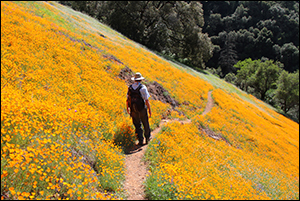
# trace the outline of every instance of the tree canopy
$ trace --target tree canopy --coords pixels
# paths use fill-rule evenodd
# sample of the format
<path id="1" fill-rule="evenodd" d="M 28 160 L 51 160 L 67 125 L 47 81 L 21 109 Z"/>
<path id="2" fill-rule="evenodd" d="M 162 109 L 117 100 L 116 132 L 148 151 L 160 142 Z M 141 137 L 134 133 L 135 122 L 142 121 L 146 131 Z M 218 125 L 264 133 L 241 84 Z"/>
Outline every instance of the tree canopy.
<path id="1" fill-rule="evenodd" d="M 299 67 L 299 1 L 200 1 L 203 5 L 205 26 L 203 28 L 203 33 L 208 33 L 212 40 L 213 44 L 217 47 L 212 58 L 205 65 L 214 68 L 221 66 L 224 77 L 226 73 L 234 72 L 234 68 L 229 68 L 222 62 L 222 58 L 225 52 L 229 52 L 227 48 L 231 47 L 229 56 L 230 56 L 232 63 L 249 58 L 255 60 L 265 57 L 271 60 L 278 61 L 284 64 L 284 69 L 290 72 L 295 72 Z M 230 37 L 230 43 L 227 41 Z M 233 31 L 235 34 L 233 38 Z"/>
<path id="2" fill-rule="evenodd" d="M 284 113 L 286 113 L 292 108 L 296 106 L 299 108 L 299 69 L 297 72 L 293 73 L 288 73 L 287 71 L 283 71 L 280 76 L 277 82 L 277 87 L 278 85 L 275 95 L 276 100 L 280 105 L 280 106 Z M 299 115 L 298 113 L 298 117 L 299 119 Z"/>
<path id="3" fill-rule="evenodd" d="M 271 60 L 278 61 L 284 64 L 284 69 L 290 72 L 295 72 L 299 67 L 299 1 L 60 1 L 60 3 L 70 6 L 75 9 L 88 14 L 113 28 L 133 40 L 142 44 L 151 49 L 180 61 L 183 61 L 192 67 L 201 68 L 216 68 L 221 67 L 222 71 L 221 77 L 225 77 L 227 73 L 236 73 L 234 66 L 239 60 L 245 60 L 246 58 L 259 59 L 265 57 Z"/>
<path id="4" fill-rule="evenodd" d="M 149 48 L 169 56 L 175 59 L 184 61 L 188 64 L 200 68 L 205 68 L 205 64 L 212 56 L 213 46 L 210 39 L 207 34 L 202 32 L 202 28 L 204 23 L 202 4 L 196 1 L 115 1 L 105 1 L 101 2 L 89 1 L 84 2 L 80 1 L 60 2 L 69 5 L 73 8 L 79 10 L 88 14 L 107 24 L 124 35 L 133 40 L 144 45 Z"/>
<path id="5" fill-rule="evenodd" d="M 260 99 L 265 100 L 265 97 L 268 90 L 277 88 L 276 87 L 276 82 L 282 70 L 279 65 L 275 63 L 271 60 L 267 60 L 263 62 L 260 60 L 255 60 L 253 61 L 249 58 L 243 61 L 239 61 L 234 67 L 238 68 L 236 77 L 237 77 L 236 81 L 237 85 L 241 87 L 243 90 L 248 91 L 248 87 L 252 87 L 259 96 Z"/>

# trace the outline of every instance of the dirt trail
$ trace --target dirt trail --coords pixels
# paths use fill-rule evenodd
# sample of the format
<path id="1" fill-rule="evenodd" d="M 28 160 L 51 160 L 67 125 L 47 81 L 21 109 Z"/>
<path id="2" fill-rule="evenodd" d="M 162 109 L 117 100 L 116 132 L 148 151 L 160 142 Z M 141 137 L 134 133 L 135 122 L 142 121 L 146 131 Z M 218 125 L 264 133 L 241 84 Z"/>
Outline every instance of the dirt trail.
<path id="1" fill-rule="evenodd" d="M 147 163 L 142 160 L 143 158 L 148 145 L 145 145 L 145 141 L 143 146 L 138 146 L 136 145 L 133 150 L 128 153 L 125 158 L 125 166 L 126 170 L 125 175 L 125 179 L 124 188 L 127 194 L 127 200 L 146 200 L 146 198 L 144 190 L 144 182 L 146 178 L 146 175 L 151 173 L 147 170 Z M 151 132 L 151 133 L 152 138 L 154 138 L 156 134 L 160 132 L 161 129 L 164 124 L 172 122 L 177 121 L 183 124 L 192 122 L 189 119 L 181 121 L 182 120 L 169 120 L 165 119 L 163 120 L 162 120 L 159 126 Z M 208 94 L 208 101 L 205 110 L 202 115 L 206 114 L 210 111 L 213 106 L 213 101 L 211 97 L 211 90 Z"/>
<path id="2" fill-rule="evenodd" d="M 213 105 L 213 100 L 211 95 L 212 93 L 212 91 L 209 91 L 208 94 L 208 98 L 205 110 L 204 111 L 202 114 L 204 116 L 205 115 L 212 109 Z"/>

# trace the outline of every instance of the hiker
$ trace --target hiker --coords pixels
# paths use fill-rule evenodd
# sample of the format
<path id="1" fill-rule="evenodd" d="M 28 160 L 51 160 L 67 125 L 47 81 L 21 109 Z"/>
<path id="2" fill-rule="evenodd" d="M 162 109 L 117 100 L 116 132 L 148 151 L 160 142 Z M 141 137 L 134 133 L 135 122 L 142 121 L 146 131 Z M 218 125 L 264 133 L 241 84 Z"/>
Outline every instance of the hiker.
<path id="1" fill-rule="evenodd" d="M 147 145 L 151 138 L 151 136 L 150 129 L 147 110 L 148 108 L 149 116 L 150 119 L 151 115 L 151 110 L 149 100 L 150 95 L 149 94 L 146 86 L 142 84 L 141 83 L 142 80 L 146 78 L 142 77 L 141 73 L 138 72 L 130 79 L 135 81 L 133 84 L 128 87 L 127 98 L 126 103 L 128 115 L 129 113 L 132 118 L 132 120 L 135 127 L 135 132 L 137 136 L 139 141 L 138 145 L 143 145 L 143 140 L 145 135 Z M 144 130 L 144 137 L 143 133 L 142 125 L 143 123 Z"/>

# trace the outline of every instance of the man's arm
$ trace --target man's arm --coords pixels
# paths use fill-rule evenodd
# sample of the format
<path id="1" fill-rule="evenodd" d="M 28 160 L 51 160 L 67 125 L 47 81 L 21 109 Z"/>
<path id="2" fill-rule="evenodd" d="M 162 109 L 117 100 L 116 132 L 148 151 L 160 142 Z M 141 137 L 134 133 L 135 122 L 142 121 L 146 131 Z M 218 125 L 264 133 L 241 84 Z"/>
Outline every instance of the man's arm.
<path id="1" fill-rule="evenodd" d="M 151 118 L 151 111 L 149 99 L 145 101 L 146 105 L 148 109 L 149 114 L 149 118 Z"/>
<path id="2" fill-rule="evenodd" d="M 126 109 L 128 114 L 131 115 L 129 110 L 130 106 L 130 101 L 131 101 L 129 93 L 129 87 L 128 90 L 126 97 L 127 95 L 126 102 Z"/>
<path id="3" fill-rule="evenodd" d="M 128 102 L 129 100 L 127 98 L 126 103 L 126 109 L 128 114 L 130 114 L 129 107 L 129 103 Z"/>
<path id="4" fill-rule="evenodd" d="M 151 116 L 151 109 L 149 100 L 150 94 L 148 92 L 147 87 L 146 89 L 145 84 L 140 91 L 143 99 L 145 100 L 145 103 L 148 109 L 149 115 L 149 119 Z"/>

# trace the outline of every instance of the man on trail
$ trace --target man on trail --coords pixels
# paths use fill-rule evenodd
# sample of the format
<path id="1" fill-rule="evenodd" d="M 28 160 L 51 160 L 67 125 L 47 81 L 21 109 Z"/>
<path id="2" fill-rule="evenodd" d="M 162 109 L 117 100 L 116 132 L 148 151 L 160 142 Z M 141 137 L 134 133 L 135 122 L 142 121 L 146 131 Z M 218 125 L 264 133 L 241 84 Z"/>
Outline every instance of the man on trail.
<path id="1" fill-rule="evenodd" d="M 151 136 L 147 110 L 148 109 L 149 114 L 149 118 L 151 118 L 151 110 L 149 100 L 150 95 L 149 94 L 147 89 L 145 85 L 141 84 L 141 80 L 145 79 L 138 71 L 138 73 L 137 73 L 130 79 L 135 81 L 133 84 L 128 87 L 127 98 L 126 102 L 127 110 L 128 113 L 132 118 L 133 123 L 135 127 L 135 132 L 137 135 L 139 141 L 138 145 L 143 145 L 143 140 L 145 135 L 147 145 L 150 140 Z M 143 124 L 144 130 L 144 136 L 143 135 L 143 130 L 141 126 L 141 124 Z"/>

